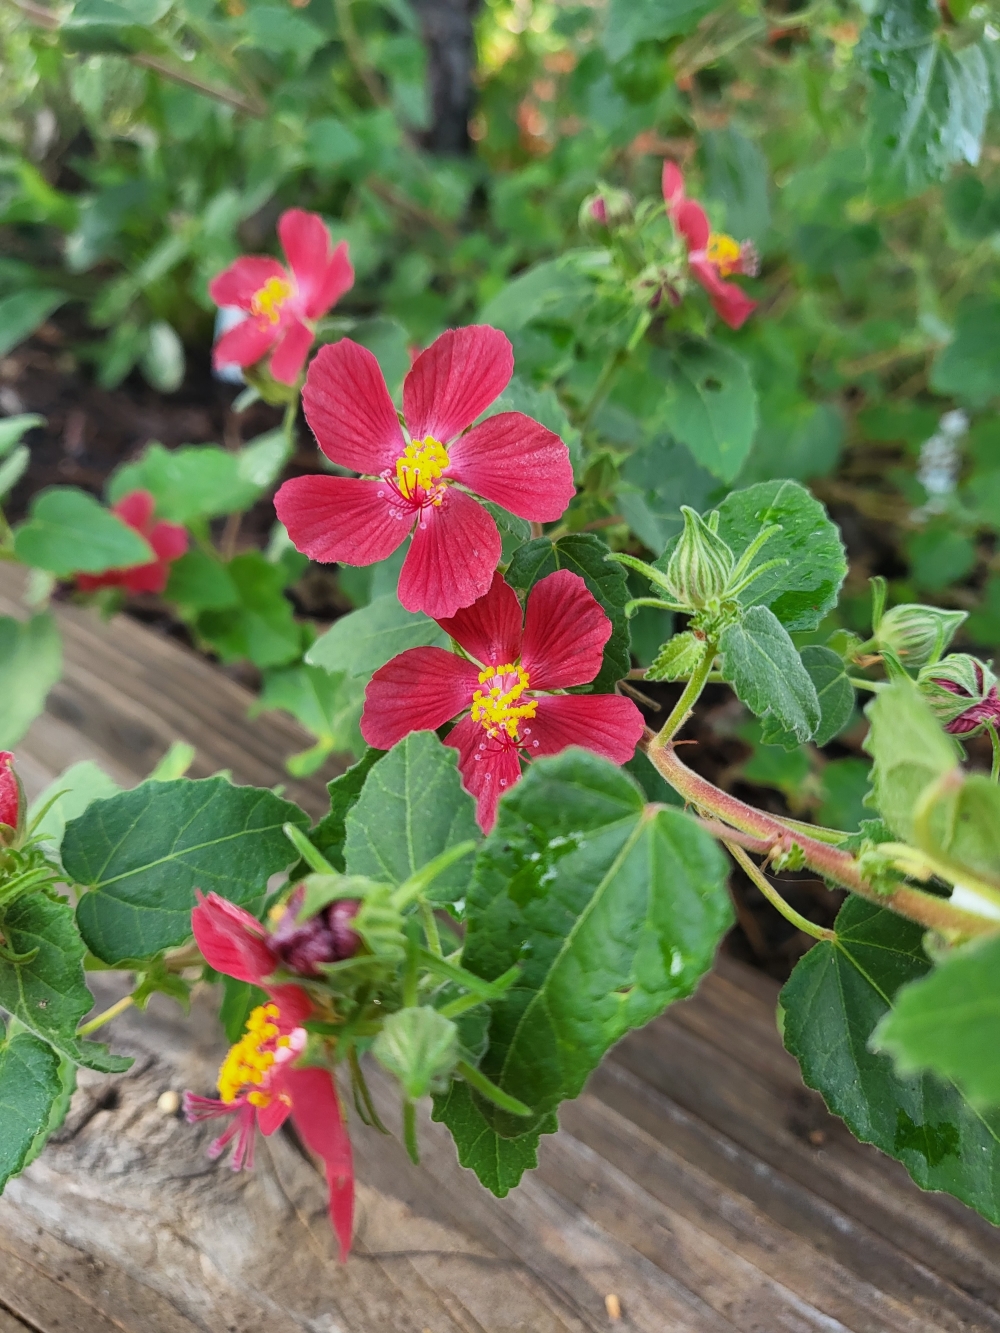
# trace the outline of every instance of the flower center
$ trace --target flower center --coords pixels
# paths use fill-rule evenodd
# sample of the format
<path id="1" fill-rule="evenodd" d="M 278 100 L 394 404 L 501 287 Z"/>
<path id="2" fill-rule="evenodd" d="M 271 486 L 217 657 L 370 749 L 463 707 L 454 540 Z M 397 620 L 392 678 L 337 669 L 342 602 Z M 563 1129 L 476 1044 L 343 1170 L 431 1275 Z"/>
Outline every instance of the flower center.
<path id="1" fill-rule="evenodd" d="M 421 441 L 411 441 L 396 462 L 396 486 L 403 499 L 424 504 L 441 505 L 446 487 L 438 482 L 450 461 L 447 451 L 435 438 L 429 436 Z"/>
<path id="2" fill-rule="evenodd" d="M 473 721 L 480 723 L 490 737 L 496 739 L 503 735 L 516 741 L 520 721 L 535 717 L 537 710 L 537 700 L 531 699 L 524 703 L 518 702 L 529 687 L 529 675 L 521 665 L 507 664 L 501 666 L 491 667 L 479 673 L 479 684 L 489 686 L 486 690 L 475 690 L 470 713 Z"/>
<path id="3" fill-rule="evenodd" d="M 254 294 L 251 300 L 251 311 L 253 315 L 264 318 L 273 325 L 279 323 L 281 307 L 292 294 L 293 290 L 292 284 L 284 278 L 273 276 Z"/>
<path id="4" fill-rule="evenodd" d="M 271 1094 L 264 1090 L 271 1069 L 278 1059 L 278 1050 L 291 1046 L 291 1036 L 279 1036 L 279 1028 L 276 1022 L 279 1016 L 278 1006 L 273 1003 L 253 1008 L 247 1021 L 245 1033 L 230 1050 L 221 1067 L 218 1079 L 220 1098 L 224 1103 L 231 1104 L 250 1088 L 247 1099 L 254 1106 L 263 1107 L 271 1103 Z"/>
<path id="5" fill-rule="evenodd" d="M 727 277 L 734 273 L 741 271 L 741 246 L 733 237 L 723 233 L 712 233 L 709 238 L 706 253 L 707 258 L 718 270 L 721 277 Z"/>

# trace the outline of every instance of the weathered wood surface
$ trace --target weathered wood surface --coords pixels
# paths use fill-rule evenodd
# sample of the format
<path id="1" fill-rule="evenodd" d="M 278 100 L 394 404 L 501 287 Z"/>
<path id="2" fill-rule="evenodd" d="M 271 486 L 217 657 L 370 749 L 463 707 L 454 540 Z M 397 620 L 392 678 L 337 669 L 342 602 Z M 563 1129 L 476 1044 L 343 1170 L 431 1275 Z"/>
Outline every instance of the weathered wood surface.
<path id="1" fill-rule="evenodd" d="M 442 1127 L 423 1124 L 424 1164 L 413 1168 L 396 1141 L 354 1125 L 359 1185 L 356 1249 L 346 1268 L 335 1263 L 319 1175 L 289 1134 L 262 1143 L 254 1174 L 235 1175 L 203 1156 L 208 1134 L 157 1108 L 162 1093 L 190 1087 L 210 1092 L 223 1047 L 208 993 L 198 997 L 190 1021 L 166 1000 L 109 1028 L 114 1047 L 137 1056 L 131 1073 L 115 1079 L 84 1073 L 68 1121 L 48 1150 L 0 1200 L 0 1333 L 293 1333 L 587 1333 L 612 1327 L 649 1333 L 1000 1333 L 1000 1233 L 952 1199 L 919 1192 L 896 1164 L 853 1139 L 801 1082 L 775 1031 L 775 985 L 751 970 L 722 957 L 695 997 L 617 1047 L 579 1100 L 563 1108 L 561 1133 L 543 1141 L 539 1169 L 503 1202 L 493 1201 L 458 1164 Z M 246 722 L 247 693 L 177 645 L 121 618 L 106 624 L 68 607 L 59 613 L 66 645 L 66 676 L 20 750 L 20 768 L 35 791 L 74 759 L 95 758 L 123 783 L 138 780 L 176 737 L 198 746 L 197 775 L 228 767 L 237 782 L 278 783 L 315 814 L 323 805 L 322 781 L 288 782 L 280 762 L 307 741 L 293 724 L 272 717 Z M 387 1084 L 373 1069 L 373 1090 L 389 1123 L 397 1118 Z M 14 609 L 11 576 L 0 570 L 0 614 Z M 604 1299 L 618 1296 L 622 1320 L 612 1325 Z M 118 979 L 104 979 L 99 1000 L 111 1001 Z"/>

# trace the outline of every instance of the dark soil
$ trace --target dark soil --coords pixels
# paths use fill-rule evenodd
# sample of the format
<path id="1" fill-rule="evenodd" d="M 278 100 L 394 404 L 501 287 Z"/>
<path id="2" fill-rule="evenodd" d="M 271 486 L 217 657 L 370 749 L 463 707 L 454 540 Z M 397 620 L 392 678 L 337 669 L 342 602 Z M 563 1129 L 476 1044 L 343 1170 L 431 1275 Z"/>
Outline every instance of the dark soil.
<path id="1" fill-rule="evenodd" d="M 158 393 L 134 375 L 114 391 L 102 389 L 77 368 L 71 333 L 49 322 L 32 339 L 0 362 L 0 414 L 35 412 L 47 421 L 31 433 L 32 465 L 11 497 L 8 516 L 14 521 L 24 516 L 31 496 L 44 487 L 57 484 L 78 486 L 101 496 L 110 472 L 155 440 L 170 448 L 189 443 L 219 443 L 231 449 L 280 424 L 281 412 L 260 402 L 238 416 L 231 408 L 240 388 L 212 380 L 207 363 L 191 367 L 181 390 L 171 396 Z M 683 733 L 685 762 L 712 781 L 760 808 L 779 814 L 790 813 L 778 791 L 746 785 L 735 772 L 751 751 L 732 733 L 743 712 L 729 690 L 710 685 L 696 715 Z M 730 881 L 738 923 L 726 941 L 726 950 L 782 980 L 813 941 L 779 915 L 736 867 Z M 803 915 L 820 925 L 831 926 L 843 897 L 807 871 L 773 876 L 784 897 Z M 320 620 L 331 620 L 349 608 L 330 573 L 322 567 L 311 568 L 292 594 L 300 612 Z M 839 515 L 847 539 L 866 569 L 879 564 L 884 540 L 877 524 L 852 511 Z M 235 549 L 264 546 L 275 517 L 269 497 L 254 507 L 227 536 Z M 147 624 L 191 643 L 189 634 L 155 599 L 141 598 L 128 609 Z M 306 429 L 300 427 L 300 447 L 290 470 L 306 472 L 315 470 L 315 453 Z M 678 686 L 649 684 L 642 690 L 668 710 L 679 695 Z M 827 748 L 829 758 L 859 753 L 860 731 Z M 227 670 L 254 688 L 254 670 L 241 668 Z M 658 714 L 645 710 L 653 726 Z"/>

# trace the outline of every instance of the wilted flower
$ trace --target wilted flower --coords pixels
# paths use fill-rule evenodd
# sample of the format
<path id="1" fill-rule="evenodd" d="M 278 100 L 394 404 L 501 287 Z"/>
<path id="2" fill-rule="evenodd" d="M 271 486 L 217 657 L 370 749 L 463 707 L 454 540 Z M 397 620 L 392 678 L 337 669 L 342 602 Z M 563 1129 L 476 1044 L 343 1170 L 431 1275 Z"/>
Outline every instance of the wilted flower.
<path id="1" fill-rule="evenodd" d="M 360 906 L 358 899 L 340 899 L 329 904 L 314 916 L 300 922 L 298 916 L 305 894 L 305 888 L 300 884 L 293 891 L 277 919 L 268 941 L 284 968 L 303 976 L 316 976 L 318 964 L 342 961 L 355 955 L 362 943 L 352 926 Z"/>
<path id="2" fill-rule="evenodd" d="M 676 163 L 665 161 L 662 175 L 662 187 L 668 213 L 675 228 L 686 244 L 690 269 L 698 281 L 705 289 L 716 312 L 731 328 L 738 329 L 755 309 L 756 303 L 735 284 L 723 280 L 734 274 L 755 276 L 760 266 L 756 250 L 750 241 L 739 242 L 725 233 L 713 233 L 706 213 L 699 204 L 684 195 L 684 176 Z"/>
<path id="3" fill-rule="evenodd" d="M 135 490 L 126 495 L 111 509 L 122 521 L 145 538 L 157 557 L 154 561 L 128 568 L 109 570 L 96 575 L 80 573 L 76 575 L 76 584 L 81 591 L 88 592 L 107 587 L 120 587 L 133 594 L 163 592 L 168 582 L 170 565 L 188 550 L 188 535 L 183 526 L 164 521 L 154 521 L 155 499 L 148 490 Z"/>
<path id="4" fill-rule="evenodd" d="M 1000 699 L 998 695 L 996 678 L 990 669 L 977 659 L 967 654 L 952 654 L 938 663 L 924 667 L 918 675 L 918 688 L 948 733 L 958 735 L 967 735 L 982 730 L 986 724 L 1000 725 Z"/>

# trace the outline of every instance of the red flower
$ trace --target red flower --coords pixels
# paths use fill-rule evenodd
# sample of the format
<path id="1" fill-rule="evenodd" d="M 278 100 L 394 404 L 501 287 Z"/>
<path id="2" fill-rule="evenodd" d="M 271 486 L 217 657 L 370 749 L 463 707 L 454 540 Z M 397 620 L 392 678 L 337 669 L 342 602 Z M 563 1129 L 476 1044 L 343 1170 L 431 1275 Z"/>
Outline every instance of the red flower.
<path id="1" fill-rule="evenodd" d="M 271 975 L 281 966 L 281 959 L 263 925 L 247 911 L 212 892 L 206 898 L 199 891 L 191 922 L 195 939 L 208 964 L 221 973 L 263 987 L 271 1002 L 253 1011 L 243 1038 L 230 1051 L 219 1073 L 220 1100 L 185 1093 L 185 1112 L 190 1121 L 233 1115 L 233 1124 L 209 1147 L 210 1156 L 216 1157 L 235 1139 L 232 1168 L 252 1167 L 255 1132 L 271 1135 L 291 1113 L 306 1145 L 324 1160 L 329 1190 L 330 1213 L 344 1260 L 350 1248 L 354 1192 L 351 1147 L 346 1123 L 331 1070 L 318 1066 L 294 1067 L 294 1061 L 304 1048 L 307 1034 L 301 1026 L 313 1009 L 306 991 L 293 984 L 270 984 Z"/>
<path id="2" fill-rule="evenodd" d="M 23 796 L 19 780 L 13 768 L 14 756 L 12 752 L 0 751 L 0 824 L 18 833 L 23 806 Z M 0 834 L 0 846 L 6 841 Z"/>
<path id="3" fill-rule="evenodd" d="M 354 273 L 344 241 L 331 252 L 330 236 L 320 216 L 294 208 L 284 213 L 278 221 L 278 232 L 290 268 L 267 256 L 242 256 L 209 283 L 209 294 L 218 306 L 235 306 L 248 312 L 248 317 L 219 338 L 212 356 L 216 368 L 230 363 L 245 367 L 253 365 L 274 348 L 269 370 L 276 381 L 291 385 L 298 380 L 313 342 L 315 324 L 353 284 Z"/>
<path id="4" fill-rule="evenodd" d="M 434 646 L 407 650 L 378 670 L 367 687 L 360 729 L 370 745 L 387 750 L 412 730 L 435 729 L 469 709 L 445 740 L 459 751 L 458 766 L 466 788 L 477 800 L 477 817 L 485 832 L 494 826 L 498 798 L 521 777 L 521 760 L 554 754 L 576 743 L 621 764 L 630 760 L 645 725 L 636 704 L 618 695 L 573 695 L 557 692 L 592 681 L 601 669 L 603 649 L 611 633 L 612 624 L 580 576 L 563 569 L 540 580 L 529 592 L 524 619 L 516 594 L 497 572 L 488 593 L 462 612 L 438 622 L 472 660 Z"/>
<path id="5" fill-rule="evenodd" d="M 513 350 L 502 332 L 484 325 L 446 331 L 416 359 L 403 384 L 403 407 L 409 438 L 405 437 L 377 361 L 372 353 L 348 339 L 322 348 L 310 366 L 303 395 L 304 412 L 323 452 L 335 463 L 372 479 L 310 475 L 286 481 L 275 496 L 275 508 L 296 547 L 315 560 L 364 566 L 387 558 L 413 531 L 413 538 L 400 575 L 398 594 L 403 607 L 439 618 L 452 615 L 487 592 L 502 549 L 494 518 L 466 492 L 471 491 L 533 522 L 559 519 L 575 492 L 568 451 L 558 436 L 520 412 L 503 412 L 467 429 L 507 386 L 513 370 Z"/>
<path id="6" fill-rule="evenodd" d="M 135 490 L 124 497 L 111 509 L 121 520 L 144 537 L 152 548 L 157 558 L 152 562 L 128 568 L 109 570 L 97 575 L 76 574 L 76 584 L 81 591 L 90 592 L 103 587 L 121 587 L 133 594 L 146 593 L 162 593 L 168 581 L 170 564 L 186 552 L 188 545 L 188 534 L 182 526 L 163 521 L 154 522 L 154 497 L 147 490 Z"/>
<path id="7" fill-rule="evenodd" d="M 668 213 L 676 231 L 684 240 L 687 248 L 689 266 L 699 283 L 704 287 L 717 314 L 733 329 L 739 329 L 756 307 L 756 302 L 746 295 L 738 285 L 722 280 L 732 274 L 756 275 L 758 268 L 757 253 L 751 242 L 739 243 L 725 233 L 713 233 L 705 211 L 700 205 L 685 196 L 683 174 L 675 163 L 665 160 L 662 175 L 662 187 Z"/>

